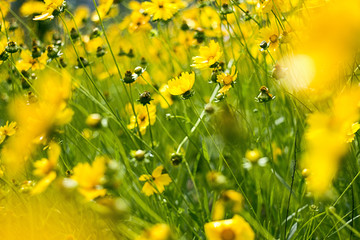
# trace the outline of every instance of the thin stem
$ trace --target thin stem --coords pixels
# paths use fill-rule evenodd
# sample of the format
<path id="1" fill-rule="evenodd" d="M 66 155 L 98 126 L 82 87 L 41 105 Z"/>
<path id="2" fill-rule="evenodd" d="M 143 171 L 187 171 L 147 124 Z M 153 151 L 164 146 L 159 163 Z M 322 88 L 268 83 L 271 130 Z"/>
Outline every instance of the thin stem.
<path id="1" fill-rule="evenodd" d="M 152 132 L 151 126 L 151 122 L 149 110 L 147 105 L 146 103 L 146 108 L 148 116 L 149 125 L 149 129 L 151 142 L 151 147 L 154 148 L 154 142 Z"/>

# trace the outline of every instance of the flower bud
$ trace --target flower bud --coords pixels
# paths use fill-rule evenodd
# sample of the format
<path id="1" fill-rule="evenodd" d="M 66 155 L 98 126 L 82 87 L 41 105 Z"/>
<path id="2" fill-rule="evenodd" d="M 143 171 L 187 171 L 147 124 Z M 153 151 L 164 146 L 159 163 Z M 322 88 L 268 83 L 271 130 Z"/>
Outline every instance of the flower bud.
<path id="1" fill-rule="evenodd" d="M 151 95 L 149 91 L 144 91 L 144 92 L 140 94 L 140 96 L 138 100 L 141 104 L 145 106 L 146 104 L 150 104 L 151 99 L 152 101 Z"/>
<path id="2" fill-rule="evenodd" d="M 132 83 L 136 80 L 131 71 L 126 71 L 125 74 L 123 81 L 128 84 Z"/>
<path id="3" fill-rule="evenodd" d="M 182 161 L 183 160 L 183 156 L 179 153 L 172 153 L 171 158 L 171 162 L 174 166 L 178 166 Z"/>
<path id="4" fill-rule="evenodd" d="M 72 40 L 77 40 L 79 38 L 79 34 L 75 28 L 72 28 L 70 32 L 70 36 Z"/>
<path id="5" fill-rule="evenodd" d="M 134 158 L 138 161 L 143 161 L 145 158 L 145 154 L 146 154 L 144 150 L 139 149 L 139 150 L 136 151 L 134 155 Z"/>
<path id="6" fill-rule="evenodd" d="M 96 55 L 98 58 L 104 56 L 105 54 L 105 49 L 101 46 L 100 46 L 97 48 Z"/>
<path id="7" fill-rule="evenodd" d="M 135 56 L 133 50 L 134 49 L 130 49 L 128 53 L 127 54 L 128 57 L 130 58 L 134 58 Z"/>
<path id="8" fill-rule="evenodd" d="M 268 48 L 268 44 L 265 40 L 260 43 L 260 47 L 265 50 Z"/>
<path id="9" fill-rule="evenodd" d="M 190 29 L 186 22 L 187 21 L 183 21 L 183 22 L 180 28 L 182 31 L 186 31 Z"/>
<path id="10" fill-rule="evenodd" d="M 101 34 L 100 30 L 96 27 L 95 27 L 92 32 L 90 36 L 90 39 L 93 39 L 99 37 Z"/>
<path id="11" fill-rule="evenodd" d="M 90 114 L 87 118 L 86 121 L 86 125 L 93 128 L 99 128 L 101 126 L 101 122 L 102 118 L 100 114 L 96 113 L 92 113 L 94 114 Z"/>
<path id="12" fill-rule="evenodd" d="M 214 112 L 215 110 L 213 105 L 210 103 L 209 103 L 205 105 L 205 112 L 209 114 L 215 113 Z"/>
<path id="13" fill-rule="evenodd" d="M 0 61 L 5 61 L 9 58 L 9 54 L 5 51 L 3 51 L 0 55 Z"/>
<path id="14" fill-rule="evenodd" d="M 12 21 L 10 24 L 9 29 L 9 31 L 13 31 L 17 29 L 19 27 L 17 22 L 16 21 Z"/>
<path id="15" fill-rule="evenodd" d="M 78 63 L 77 67 L 80 68 L 84 68 L 90 65 L 89 64 L 89 63 L 87 59 L 83 57 L 80 57 L 77 59 Z"/>
<path id="16" fill-rule="evenodd" d="M 4 49 L 9 53 L 16 53 L 19 49 L 16 43 L 16 42 L 13 41 L 9 41 L 7 47 Z"/>
<path id="17" fill-rule="evenodd" d="M 198 41 L 196 42 L 200 43 L 204 42 L 205 38 L 205 34 L 204 31 L 200 30 L 196 30 L 196 32 L 194 36 L 194 38 Z"/>
<path id="18" fill-rule="evenodd" d="M 32 51 L 32 58 L 35 58 L 33 59 L 40 57 L 42 53 L 40 48 L 37 46 L 33 46 Z"/>
<path id="19" fill-rule="evenodd" d="M 135 73 L 140 76 L 144 71 L 144 69 L 142 67 L 138 66 L 134 69 L 134 71 Z"/>
<path id="20" fill-rule="evenodd" d="M 50 45 L 47 48 L 47 55 L 50 59 L 54 59 L 60 57 L 62 55 L 60 51 L 59 51 L 57 47 Z"/>
<path id="21" fill-rule="evenodd" d="M 119 50 L 118 56 L 123 56 L 127 55 L 125 51 L 121 48 L 120 47 L 120 52 Z"/>

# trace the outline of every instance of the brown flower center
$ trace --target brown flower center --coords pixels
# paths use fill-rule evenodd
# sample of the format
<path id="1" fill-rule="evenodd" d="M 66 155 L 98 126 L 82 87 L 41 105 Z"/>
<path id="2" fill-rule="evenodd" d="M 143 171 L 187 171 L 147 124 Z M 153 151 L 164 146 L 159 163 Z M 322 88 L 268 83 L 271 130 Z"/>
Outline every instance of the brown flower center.
<path id="1" fill-rule="evenodd" d="M 220 238 L 221 236 L 221 240 L 233 240 L 237 237 L 236 236 L 233 230 L 229 228 L 224 229 L 221 233 Z"/>
<path id="2" fill-rule="evenodd" d="M 276 34 L 272 34 L 274 35 L 271 35 L 269 39 L 271 42 L 272 43 L 276 43 L 278 39 L 278 36 Z"/>

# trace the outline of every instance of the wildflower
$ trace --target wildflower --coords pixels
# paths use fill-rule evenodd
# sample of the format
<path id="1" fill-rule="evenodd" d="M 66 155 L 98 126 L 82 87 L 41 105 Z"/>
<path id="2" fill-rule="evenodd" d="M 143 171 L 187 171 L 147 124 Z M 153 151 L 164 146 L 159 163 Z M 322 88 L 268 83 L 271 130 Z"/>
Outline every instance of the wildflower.
<path id="1" fill-rule="evenodd" d="M 33 172 L 35 176 L 42 177 L 42 178 L 32 190 L 32 194 L 38 194 L 44 191 L 48 186 L 56 177 L 56 173 L 54 170 L 56 166 L 61 151 L 60 147 L 57 143 L 53 142 L 52 141 L 49 145 L 48 152 L 48 158 L 42 158 L 42 159 L 35 162 L 34 165 L 35 168 Z"/>
<path id="2" fill-rule="evenodd" d="M 70 36 L 73 41 L 75 41 L 79 38 L 80 34 L 78 32 L 75 28 L 71 28 L 70 32 Z"/>
<path id="3" fill-rule="evenodd" d="M 46 142 L 48 137 L 61 126 L 70 122 L 74 113 L 71 109 L 67 107 L 67 101 L 70 97 L 71 93 L 71 77 L 66 71 L 62 71 L 61 74 L 53 74 L 49 77 L 43 78 L 38 78 L 33 85 L 38 94 L 37 99 L 32 93 L 25 96 L 18 96 L 12 101 L 9 107 L 10 113 L 16 121 L 19 127 L 19 131 L 7 142 L 1 150 L 0 157 L 7 167 L 10 175 L 20 174 L 24 168 L 26 162 L 35 149 L 36 145 L 42 142 Z"/>
<path id="4" fill-rule="evenodd" d="M 170 1 L 168 0 L 153 0 L 150 2 L 144 2 L 142 5 L 144 9 L 145 12 L 151 15 L 152 15 L 152 19 L 155 20 L 161 19 L 166 21 L 172 18 L 174 14 L 178 11 L 178 7 Z"/>
<path id="5" fill-rule="evenodd" d="M 243 167 L 248 170 L 249 170 L 255 165 L 257 165 L 264 168 L 269 160 L 267 156 L 262 157 L 261 153 L 258 149 L 254 149 L 252 150 L 247 150 L 245 154 L 245 158 L 243 158 Z"/>
<path id="6" fill-rule="evenodd" d="M 259 151 L 260 150 L 255 149 L 254 150 L 250 150 L 246 151 L 245 158 L 252 162 L 256 162 L 260 159 L 261 155 Z"/>
<path id="7" fill-rule="evenodd" d="M 167 240 L 171 238 L 171 234 L 170 227 L 166 224 L 157 224 L 155 225 L 149 229 L 145 230 L 141 235 L 134 239 L 137 240 Z"/>
<path id="8" fill-rule="evenodd" d="M 335 177 L 340 164 L 341 157 L 346 153 L 348 148 L 347 143 L 351 141 L 352 135 L 359 128 L 358 124 L 353 122 L 359 119 L 359 104 L 360 100 L 359 95 L 359 90 L 357 87 L 354 91 L 346 90 L 340 95 L 335 97 L 331 108 L 324 112 L 314 112 L 307 118 L 308 127 L 305 133 L 306 151 L 302 158 L 303 168 L 307 169 L 308 172 L 306 180 L 308 191 L 317 196 L 324 196 L 330 188 L 332 181 Z"/>
<path id="9" fill-rule="evenodd" d="M 130 24 L 129 22 L 128 27 L 128 31 L 131 33 L 141 31 L 151 30 L 152 28 L 149 22 L 150 18 L 149 16 L 145 16 L 145 15 L 138 11 L 133 11 L 129 17 Z"/>
<path id="10" fill-rule="evenodd" d="M 19 10 L 20 14 L 25 17 L 38 13 L 44 12 L 46 11 L 46 7 L 44 3 L 45 2 L 33 1 L 27 1 L 22 4 Z"/>
<path id="11" fill-rule="evenodd" d="M 355 137 L 355 133 L 360 129 L 360 125 L 359 122 L 356 122 L 352 124 L 347 134 L 346 141 L 348 143 L 352 142 L 353 141 Z"/>
<path id="12" fill-rule="evenodd" d="M 145 154 L 147 153 L 143 150 L 140 149 L 134 152 L 134 156 L 137 161 L 141 161 L 145 159 Z"/>
<path id="13" fill-rule="evenodd" d="M 162 95 L 158 95 L 158 94 L 154 96 L 154 100 L 157 104 L 159 101 L 161 108 L 166 109 L 173 104 L 173 101 L 172 96 L 169 91 L 168 89 L 168 85 L 164 84 L 159 88 L 159 93 Z"/>
<path id="14" fill-rule="evenodd" d="M 46 64 L 47 58 L 46 54 L 41 54 L 40 52 L 40 56 L 36 58 L 33 57 L 31 52 L 28 50 L 22 50 L 20 55 L 21 59 L 16 63 L 16 67 L 21 71 L 26 71 L 30 69 L 34 71 L 36 70 L 40 70 L 44 69 Z"/>
<path id="15" fill-rule="evenodd" d="M 135 74 L 134 74 L 130 71 L 126 71 L 125 74 L 123 81 L 128 84 L 133 83 L 136 79 Z"/>
<path id="16" fill-rule="evenodd" d="M 104 179 L 106 158 L 102 156 L 97 156 L 91 166 L 89 163 L 79 163 L 74 167 L 73 172 L 74 173 L 70 178 L 78 183 L 78 189 L 81 194 L 89 201 L 98 197 L 106 195 L 106 189 L 103 189 L 101 185 Z"/>
<path id="17" fill-rule="evenodd" d="M 262 103 L 267 102 L 274 99 L 276 97 L 270 93 L 267 87 L 263 86 L 260 88 L 260 92 L 259 94 L 255 99 L 257 102 Z"/>
<path id="18" fill-rule="evenodd" d="M 199 56 L 196 56 L 192 58 L 194 62 L 191 66 L 200 69 L 211 67 L 219 60 L 222 55 L 222 52 L 220 48 L 219 44 L 212 40 L 211 39 L 209 46 L 201 46 L 199 50 Z"/>
<path id="19" fill-rule="evenodd" d="M 77 60 L 78 64 L 74 67 L 78 69 L 82 68 L 85 68 L 90 65 L 89 61 L 85 58 L 80 56 Z"/>
<path id="20" fill-rule="evenodd" d="M 50 46 L 47 46 L 47 55 L 50 59 L 54 59 L 60 57 L 62 54 L 60 50 L 59 50 L 57 46 L 52 45 L 48 45 Z"/>
<path id="21" fill-rule="evenodd" d="M 62 12 L 65 5 L 65 1 L 63 0 L 44 0 L 45 9 L 46 10 L 41 13 L 43 14 L 34 17 L 33 20 L 38 21 L 36 20 L 40 20 L 53 19 L 55 14 L 57 13 Z"/>
<path id="22" fill-rule="evenodd" d="M 178 153 L 172 153 L 171 156 L 171 163 L 175 166 L 177 166 L 182 162 L 183 158 L 182 154 Z"/>
<path id="23" fill-rule="evenodd" d="M 205 234 L 208 240 L 240 240 L 242 239 L 251 240 L 255 239 L 255 235 L 250 225 L 239 215 L 236 215 L 231 219 L 206 223 L 204 227 L 205 229 Z"/>
<path id="24" fill-rule="evenodd" d="M 142 189 L 142 192 L 148 196 L 152 195 L 155 193 L 161 193 L 166 189 L 163 187 L 169 185 L 172 181 L 168 174 L 161 174 L 164 168 L 161 164 L 161 166 L 159 166 L 153 171 L 151 175 L 141 175 L 139 179 L 141 181 L 146 181 Z"/>
<path id="25" fill-rule="evenodd" d="M 7 43 L 7 47 L 6 45 L 5 50 L 9 53 L 15 53 L 20 50 L 19 49 L 19 48 L 16 42 L 12 41 L 10 41 Z"/>
<path id="26" fill-rule="evenodd" d="M 217 76 L 217 82 L 218 82 L 224 85 L 223 86 L 219 91 L 219 93 L 226 94 L 232 86 L 233 82 L 235 81 L 237 77 L 237 73 L 235 69 L 235 66 L 232 66 L 231 70 L 231 74 L 226 74 L 222 72 L 221 74 Z"/>
<path id="27" fill-rule="evenodd" d="M 12 122 L 9 124 L 8 120 L 5 125 L 0 127 L 0 144 L 4 141 L 7 136 L 11 136 L 15 134 L 16 132 L 16 127 L 17 123 L 16 122 Z"/>
<path id="28" fill-rule="evenodd" d="M 279 38 L 280 34 L 278 29 L 274 26 L 270 27 L 266 27 L 261 29 L 260 32 L 260 38 L 264 40 L 260 43 L 260 48 L 261 46 L 262 50 L 266 50 L 268 49 L 272 51 L 276 51 L 276 50 L 279 46 Z"/>
<path id="29" fill-rule="evenodd" d="M 195 81 L 195 73 L 193 72 L 190 73 L 184 72 L 178 77 L 176 77 L 168 81 L 168 90 L 170 94 L 175 95 L 182 95 L 185 99 L 190 97 L 192 94 L 191 95 L 191 90 Z"/>
<path id="30" fill-rule="evenodd" d="M 86 125 L 93 128 L 99 128 L 101 126 L 101 122 L 102 118 L 101 115 L 97 113 L 95 113 L 88 115 L 88 117 L 86 119 Z"/>
<path id="31" fill-rule="evenodd" d="M 114 2 L 114 0 L 100 0 L 99 3 L 100 3 L 97 7 L 97 11 L 95 10 L 92 14 L 91 16 L 91 20 L 94 22 L 99 22 L 101 18 L 101 20 L 103 20 L 107 17 L 109 17 L 113 14 L 111 14 L 111 9 Z"/>
<path id="32" fill-rule="evenodd" d="M 219 220 L 224 218 L 226 208 L 231 209 L 231 211 L 235 213 L 239 213 L 242 209 L 244 200 L 242 195 L 239 193 L 233 190 L 227 190 L 223 192 L 222 193 L 219 200 L 215 202 L 214 209 L 212 215 L 212 220 Z"/>
<path id="33" fill-rule="evenodd" d="M 226 177 L 219 172 L 215 171 L 211 171 L 207 173 L 206 178 L 207 181 L 210 186 L 214 188 L 220 188 L 224 187 L 227 183 L 227 181 Z"/>
<path id="34" fill-rule="evenodd" d="M 129 128 L 127 129 L 133 129 L 137 127 L 139 127 L 139 129 L 142 135 L 144 135 L 146 131 L 146 129 L 149 125 L 149 121 L 152 126 L 155 123 L 156 119 L 156 106 L 152 104 L 148 104 L 148 111 L 145 105 L 144 107 L 142 104 L 138 104 L 134 106 L 136 114 L 136 118 L 133 114 L 130 119 L 130 123 L 127 127 Z M 150 117 L 150 122 L 149 119 L 149 115 Z"/>
<path id="35" fill-rule="evenodd" d="M 205 112 L 208 114 L 213 114 L 215 112 L 215 108 L 213 104 L 209 103 L 207 103 L 204 108 Z"/>
<path id="36" fill-rule="evenodd" d="M 140 94 L 138 101 L 139 102 L 144 106 L 147 106 L 145 105 L 150 104 L 150 101 L 154 99 L 151 98 L 151 96 L 150 92 L 146 91 L 144 91 L 144 92 Z"/>

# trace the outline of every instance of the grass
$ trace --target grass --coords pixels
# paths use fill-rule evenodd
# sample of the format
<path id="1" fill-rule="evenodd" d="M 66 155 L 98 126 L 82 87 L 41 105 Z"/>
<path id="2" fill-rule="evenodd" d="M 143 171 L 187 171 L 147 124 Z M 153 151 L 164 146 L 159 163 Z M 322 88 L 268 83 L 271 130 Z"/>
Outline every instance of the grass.
<path id="1" fill-rule="evenodd" d="M 98 17 L 99 21 L 92 21 L 89 14 L 82 19 L 71 2 L 52 20 L 32 21 L 35 12 L 26 17 L 15 8 L 4 14 L 5 8 L 0 4 L 3 22 L 0 43 L 5 43 L 3 53 L 8 41 L 15 41 L 20 50 L 13 53 L 0 65 L 0 125 L 4 126 L 7 120 L 19 123 L 14 136 L 8 136 L 0 146 L 3 156 L 12 139 L 21 134 L 23 125 L 18 113 L 11 111 L 13 101 L 31 90 L 41 102 L 41 83 L 57 76 L 64 78 L 64 70 L 71 75 L 71 97 L 64 99 L 65 105 L 74 112 L 70 121 L 60 125 L 52 124 L 46 130 L 45 141 L 34 146 L 26 161 L 16 164 L 20 174 L 11 175 L 6 157 L 0 158 L 4 173 L 1 179 L 1 207 L 18 215 L 25 214 L 27 218 L 7 217 L 15 223 L 6 222 L 6 229 L 0 232 L 7 239 L 20 239 L 30 230 L 32 239 L 51 236 L 40 226 L 46 226 L 59 234 L 57 239 L 101 239 L 104 235 L 111 239 L 134 239 L 143 231 L 158 223 L 168 224 L 173 239 L 206 239 L 204 225 L 212 221 L 216 203 L 225 190 L 234 190 L 242 195 L 242 210 L 236 213 L 227 206 L 222 219 L 230 219 L 236 214 L 240 215 L 249 223 L 255 234 L 255 239 L 360 239 L 359 220 L 359 135 L 347 147 L 347 152 L 341 156 L 341 165 L 327 192 L 320 196 L 307 190 L 307 177 L 302 172 L 307 151 L 308 116 L 331 106 L 331 98 L 319 102 L 305 93 L 290 88 L 274 75 L 273 70 L 285 56 L 302 50 L 297 44 L 305 34 L 290 24 L 292 17 L 311 21 L 312 7 L 307 8 L 308 0 L 288 8 L 282 7 L 275 0 L 271 12 L 258 11 L 255 5 L 231 1 L 226 5 L 220 2 L 189 2 L 186 8 L 177 7 L 178 11 L 170 20 L 153 22 L 149 15 L 143 15 L 137 31 L 131 30 L 131 11 L 127 2 L 115 3 L 103 14 L 103 5 L 93 0 L 89 6 Z M 238 75 L 227 94 L 222 95 L 218 92 L 222 85 L 212 79 L 212 69 L 208 67 L 202 70 L 191 67 L 193 57 L 199 55 L 200 46 L 209 46 L 210 40 L 215 40 L 223 53 L 218 62 L 223 62 L 225 71 L 235 65 Z M 81 163 L 93 164 L 96 156 L 107 156 L 103 174 L 98 168 L 83 175 L 84 181 L 92 182 L 99 173 L 101 179 L 92 189 L 105 189 L 107 194 L 86 202 L 80 190 L 82 186 L 68 188 L 65 182 L 77 175 L 76 168 Z M 56 165 L 52 167 L 57 174 L 56 178 L 41 194 L 33 196 L 31 189 L 41 181 L 41 177 L 34 175 L 34 161 L 49 157 L 46 148 L 52 140 L 61 146 L 61 153 Z M 47 54 L 46 46 L 52 44 L 58 47 L 67 66 L 62 68 L 60 58 L 50 59 L 37 70 L 39 60 L 35 59 L 25 71 L 19 60 L 27 61 L 20 52 L 31 51 L 33 39 L 39 40 L 42 54 Z M 192 95 L 188 100 L 161 90 L 164 83 L 186 71 L 194 71 L 196 76 Z M 158 165 L 164 165 L 164 174 L 168 174 L 172 181 L 161 193 L 146 196 L 142 191 L 144 183 L 138 180 L 142 174 L 151 174 Z M 137 108 L 139 95 L 148 90 L 156 107 L 156 123 L 141 122 Z M 357 64 L 350 61 L 352 68 L 342 71 L 351 76 L 352 81 L 340 76 L 337 81 L 344 87 L 355 86 L 357 82 Z M 133 71 L 138 66 L 145 70 L 132 85 L 123 81 L 126 71 Z M 276 52 L 264 32 L 269 28 L 276 29 Z M 258 89 L 265 85 L 276 98 L 258 101 L 264 92 Z M 101 114 L 100 122 L 94 125 L 85 124 L 91 113 Z M 258 150 L 258 156 L 253 162 L 245 158 L 249 150 Z M 293 34 L 290 43 L 279 40 L 280 34 L 284 39 L 284 30 Z M 90 35 L 96 26 L 101 35 L 91 40 Z M 134 129 L 129 128 L 131 115 L 138 119 Z M 62 213 L 63 218 L 55 220 L 53 208 Z M 259 44 L 262 40 L 269 41 L 268 47 L 260 50 Z M 96 56 L 97 47 L 102 47 L 106 53 L 100 57 Z M 40 203 L 46 213 L 33 214 Z M 147 104 L 144 119 L 149 121 L 151 113 Z M 144 160 L 135 155 L 136 150 L 144 150 Z M 76 215 L 77 223 L 68 222 L 68 215 Z M 133 51 L 134 57 L 128 54 L 118 56 L 121 48 L 127 53 Z M 175 165 L 173 154 L 182 159 L 181 163 Z M 79 33 L 80 39 L 71 38 L 71 31 Z M 190 25 L 192 17 L 202 29 Z M 221 177 L 211 179 L 209 173 L 215 172 Z M 189 30 L 180 30 L 187 19 Z M 76 60 L 85 57 L 90 66 Z M 55 96 L 61 89 L 48 89 Z M 14 21 L 20 25 L 14 29 L 9 28 Z M 140 132 L 141 124 L 146 125 L 146 132 Z M 18 229 L 21 223 L 29 225 L 23 229 Z M 223 13 L 228 7 L 232 9 L 227 15 Z M 59 34 L 58 44 L 53 33 Z M 334 90 L 331 95 L 337 95 L 340 90 Z M 304 28 L 311 28 L 311 24 L 304 24 Z M 10 235 L 16 229 L 18 236 Z M 37 224 L 40 218 L 45 224 Z M 208 235 L 207 239 L 219 239 Z M 92 232 L 86 230 L 87 223 Z M 24 88 L 24 80 L 29 86 Z"/>

